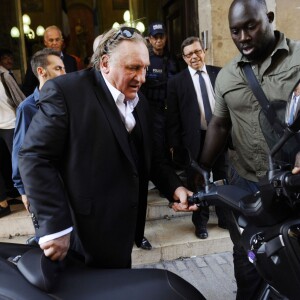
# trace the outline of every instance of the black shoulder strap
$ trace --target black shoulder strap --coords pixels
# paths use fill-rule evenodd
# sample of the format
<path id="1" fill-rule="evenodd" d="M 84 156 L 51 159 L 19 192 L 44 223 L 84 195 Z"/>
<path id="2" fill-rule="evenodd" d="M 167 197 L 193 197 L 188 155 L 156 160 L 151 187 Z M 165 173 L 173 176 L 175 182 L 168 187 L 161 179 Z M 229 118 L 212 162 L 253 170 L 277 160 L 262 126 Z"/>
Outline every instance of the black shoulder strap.
<path id="1" fill-rule="evenodd" d="M 12 96 L 8 87 L 4 78 L 4 73 L 1 73 L 1 81 L 4 87 L 6 94 L 8 98 L 12 99 Z"/>
<path id="2" fill-rule="evenodd" d="M 261 106 L 263 111 L 267 118 L 269 122 L 274 128 L 277 133 L 281 135 L 283 132 L 283 128 L 280 122 L 277 117 L 276 113 L 264 93 L 254 73 L 250 64 L 248 63 L 244 63 L 242 67 L 243 69 L 249 85 L 252 90 L 253 93 L 259 102 Z"/>

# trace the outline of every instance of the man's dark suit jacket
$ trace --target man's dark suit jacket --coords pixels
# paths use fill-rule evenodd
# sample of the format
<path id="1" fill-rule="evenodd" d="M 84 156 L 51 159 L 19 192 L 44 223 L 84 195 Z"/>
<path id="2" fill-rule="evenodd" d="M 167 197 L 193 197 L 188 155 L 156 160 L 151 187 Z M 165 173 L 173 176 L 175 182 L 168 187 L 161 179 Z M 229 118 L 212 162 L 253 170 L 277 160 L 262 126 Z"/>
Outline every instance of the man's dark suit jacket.
<path id="1" fill-rule="evenodd" d="M 35 88 L 39 85 L 39 82 L 37 78 L 34 74 L 32 70 L 31 65 L 32 64 L 28 63 L 27 69 L 22 87 L 22 91 L 26 96 L 27 97 L 33 93 Z M 66 53 L 63 53 L 63 60 L 65 67 L 66 74 L 67 73 L 77 71 L 77 64 L 75 58 L 71 56 Z"/>
<path id="2" fill-rule="evenodd" d="M 61 231 L 76 224 L 79 236 L 84 248 L 86 262 L 100 267 L 117 268 L 127 267 L 136 235 L 142 235 L 144 231 L 148 183 L 149 178 L 170 197 L 181 183 L 176 175 L 159 155 L 152 155 L 151 122 L 147 100 L 139 93 L 140 100 L 135 110 L 142 133 L 144 162 L 145 168 L 141 181 L 129 146 L 128 135 L 116 105 L 100 73 L 92 68 L 60 76 L 46 82 L 40 94 L 40 108 L 32 121 L 19 154 L 20 171 L 29 200 L 37 237 Z M 75 220 L 71 218 L 69 204 L 73 208 Z M 139 233 L 135 232 L 138 227 Z"/>
<path id="3" fill-rule="evenodd" d="M 201 121 L 200 123 L 201 114 L 194 85 L 188 67 L 169 80 L 168 85 L 168 94 L 167 98 L 168 102 L 167 117 L 167 139 L 169 147 L 182 146 L 182 144 L 189 149 L 194 159 L 196 159 L 200 153 L 201 137 Z M 206 67 L 211 83 L 214 89 L 216 77 L 221 68 L 213 66 L 206 65 Z"/>

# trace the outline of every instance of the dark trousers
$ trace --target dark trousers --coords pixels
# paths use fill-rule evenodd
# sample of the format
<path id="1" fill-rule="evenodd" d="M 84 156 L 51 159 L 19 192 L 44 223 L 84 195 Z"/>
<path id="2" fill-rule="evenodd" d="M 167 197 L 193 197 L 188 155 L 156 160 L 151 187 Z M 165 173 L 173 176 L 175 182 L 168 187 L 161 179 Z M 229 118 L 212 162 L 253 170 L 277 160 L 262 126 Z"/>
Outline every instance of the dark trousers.
<path id="1" fill-rule="evenodd" d="M 13 198 L 19 196 L 18 191 L 14 188 L 12 178 L 12 174 L 11 157 L 13 141 L 14 129 L 0 129 L 0 201 L 5 200 L 8 196 Z"/>
<path id="2" fill-rule="evenodd" d="M 239 300 L 248 300 L 257 299 L 257 294 L 265 283 L 256 270 L 254 266 L 248 259 L 246 252 L 242 246 L 241 241 L 241 236 L 236 224 L 236 217 L 230 209 L 224 209 L 227 217 L 227 224 L 231 239 L 233 243 L 233 253 L 234 271 L 238 289 L 236 299 Z M 247 180 L 239 176 L 235 170 L 231 167 L 230 167 L 228 179 L 230 184 L 236 185 L 250 192 L 254 193 L 259 190 L 257 183 Z"/>

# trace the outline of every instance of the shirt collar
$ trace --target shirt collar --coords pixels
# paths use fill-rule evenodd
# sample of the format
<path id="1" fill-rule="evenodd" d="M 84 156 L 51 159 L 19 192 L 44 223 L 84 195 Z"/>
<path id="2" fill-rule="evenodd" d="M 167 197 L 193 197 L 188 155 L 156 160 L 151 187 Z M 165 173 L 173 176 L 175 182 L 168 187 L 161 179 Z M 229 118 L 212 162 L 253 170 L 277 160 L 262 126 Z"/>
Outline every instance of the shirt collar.
<path id="1" fill-rule="evenodd" d="M 0 73 L 4 73 L 9 71 L 8 70 L 2 66 L 0 64 Z"/>
<path id="2" fill-rule="evenodd" d="M 40 94 L 39 89 L 40 88 L 36 87 L 33 94 L 34 99 L 35 103 L 38 103 L 39 99 L 39 92 Z"/>
<path id="3" fill-rule="evenodd" d="M 192 77 L 196 75 L 194 74 L 197 74 L 198 71 L 203 71 L 201 72 L 207 73 L 206 65 L 204 64 L 202 68 L 203 69 L 197 70 L 193 69 L 192 67 L 188 66 L 189 71 Z"/>

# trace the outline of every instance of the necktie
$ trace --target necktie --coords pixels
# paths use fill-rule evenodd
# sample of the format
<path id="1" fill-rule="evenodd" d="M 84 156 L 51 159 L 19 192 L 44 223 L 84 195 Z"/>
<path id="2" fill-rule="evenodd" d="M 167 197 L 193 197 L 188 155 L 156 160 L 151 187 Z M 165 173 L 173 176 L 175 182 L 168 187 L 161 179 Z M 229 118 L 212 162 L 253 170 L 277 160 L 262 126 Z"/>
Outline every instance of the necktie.
<path id="1" fill-rule="evenodd" d="M 204 109 L 205 114 L 205 118 L 208 124 L 212 117 L 212 112 L 211 108 L 207 91 L 205 82 L 201 73 L 201 71 L 197 71 L 197 73 L 199 76 L 199 80 L 202 97 Z"/>
<path id="2" fill-rule="evenodd" d="M 133 117 L 132 111 L 130 107 L 127 103 L 127 101 L 124 101 L 125 107 L 125 113 L 124 120 L 125 126 L 128 132 L 131 132 L 134 127 L 136 123 L 134 116 Z"/>

